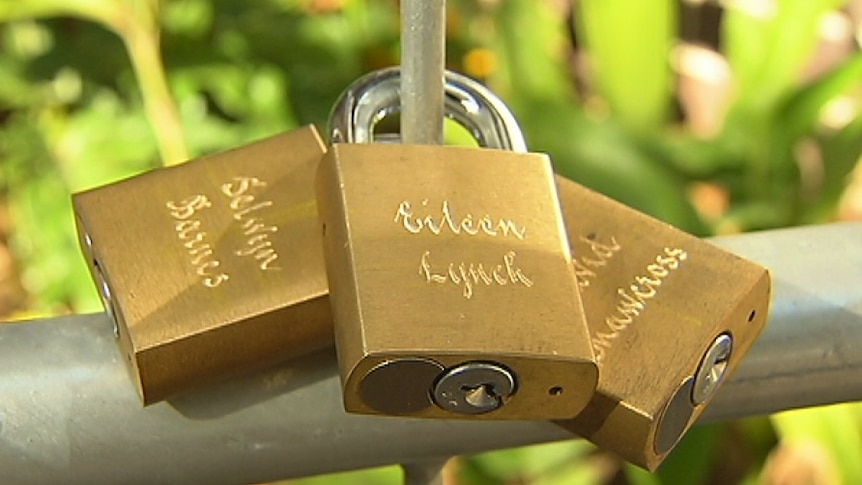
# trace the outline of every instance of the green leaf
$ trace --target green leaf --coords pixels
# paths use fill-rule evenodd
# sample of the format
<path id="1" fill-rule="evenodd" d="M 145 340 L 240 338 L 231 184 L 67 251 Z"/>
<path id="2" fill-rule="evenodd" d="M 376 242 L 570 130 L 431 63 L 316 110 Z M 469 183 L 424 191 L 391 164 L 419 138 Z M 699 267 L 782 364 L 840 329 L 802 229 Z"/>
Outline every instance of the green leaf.
<path id="1" fill-rule="evenodd" d="M 772 415 L 772 421 L 782 441 L 788 443 L 800 443 L 813 442 L 823 447 L 831 458 L 826 466 L 832 466 L 840 479 L 840 483 L 862 483 L 862 434 L 860 430 L 862 426 L 862 404 L 852 403 L 824 407 L 795 410 Z"/>
<path id="2" fill-rule="evenodd" d="M 856 54 L 845 61 L 815 81 L 794 92 L 778 106 L 775 117 L 776 121 L 782 124 L 781 129 L 783 135 L 787 138 L 794 139 L 810 132 L 818 124 L 821 112 L 825 105 L 854 87 L 859 87 L 862 79 L 862 54 Z"/>
<path id="3" fill-rule="evenodd" d="M 542 99 L 556 99 L 570 102 L 575 99 L 573 85 L 566 69 L 568 51 L 565 20 L 554 13 L 548 3 L 531 0 L 511 0 L 501 3 L 493 18 L 494 25 L 498 26 L 499 34 L 495 36 L 494 48 L 502 65 L 491 81 L 498 94 L 516 104 L 521 100 Z M 529 31 L 529 35 L 522 34 Z"/>
<path id="4" fill-rule="evenodd" d="M 613 111 L 625 125 L 637 131 L 653 131 L 663 126 L 669 115 L 672 90 L 672 75 L 670 69 L 669 54 L 676 36 L 677 13 L 678 3 L 673 0 L 581 0 L 576 3 L 576 25 L 579 37 L 585 43 L 589 57 L 593 83 L 610 105 Z"/>
<path id="5" fill-rule="evenodd" d="M 577 108 L 557 103 L 543 103 L 536 101 L 518 111 L 532 150 L 546 152 L 551 156 L 556 170 L 563 175 L 609 196 L 621 202 L 690 232 L 703 235 L 708 232 L 694 210 L 686 194 L 684 180 L 666 167 L 663 161 L 655 159 L 651 149 L 643 146 L 623 129 L 611 121 L 597 122 L 585 117 Z"/>
<path id="6" fill-rule="evenodd" d="M 480 454 L 470 459 L 486 470 L 493 471 L 494 477 L 505 482 L 533 477 L 538 477 L 552 472 L 567 463 L 578 463 L 583 456 L 594 450 L 594 446 L 584 440 L 571 440 L 560 442 L 535 445 Z"/>
<path id="7" fill-rule="evenodd" d="M 291 480 L 284 483 L 287 485 L 400 485 L 403 481 L 403 473 L 399 466 L 389 466 L 363 470 L 322 475 L 310 478 Z"/>
<path id="8" fill-rule="evenodd" d="M 154 0 L 0 0 L 0 22 L 24 19 L 65 16 L 78 17 L 101 23 L 107 26 L 119 27 L 124 17 L 124 10 L 134 9 L 136 13 L 145 13 L 146 9 L 136 8 Z"/>
<path id="9" fill-rule="evenodd" d="M 712 466 L 715 461 L 721 438 L 725 431 L 725 425 L 699 425 L 690 429 L 656 472 L 662 484 L 698 483 L 708 483 Z"/>
<path id="10" fill-rule="evenodd" d="M 751 109 L 760 110 L 768 107 L 797 82 L 801 69 L 807 62 L 817 43 L 819 25 L 823 14 L 845 3 L 841 0 L 778 0 L 772 1 L 741 1 L 730 3 L 725 10 L 722 26 L 722 44 L 735 79 L 740 102 Z"/>
<path id="11" fill-rule="evenodd" d="M 810 223 L 822 222 L 834 219 L 835 209 L 847 185 L 850 176 L 862 157 L 862 117 L 858 117 L 833 136 L 819 136 L 822 162 L 822 179 L 815 198 L 809 204 L 800 220 Z"/>

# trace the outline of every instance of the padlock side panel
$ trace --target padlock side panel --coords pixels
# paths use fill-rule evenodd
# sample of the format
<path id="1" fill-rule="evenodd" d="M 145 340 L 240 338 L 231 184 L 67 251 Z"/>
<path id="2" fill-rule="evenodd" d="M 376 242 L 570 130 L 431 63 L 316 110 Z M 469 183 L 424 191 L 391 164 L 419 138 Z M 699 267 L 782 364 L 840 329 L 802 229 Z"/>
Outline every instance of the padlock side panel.
<path id="1" fill-rule="evenodd" d="M 764 268 L 567 180 L 559 179 L 558 186 L 573 252 L 573 263 L 577 275 L 600 373 L 597 395 L 582 414 L 564 426 L 642 466 L 654 469 L 683 433 L 700 415 L 709 401 L 695 404 L 689 396 L 693 391 L 683 385 L 692 385 L 700 364 L 711 345 L 725 333 L 732 338 L 733 349 L 727 366 L 732 371 L 764 328 L 770 293 L 769 276 Z M 633 433 L 632 420 L 647 422 L 638 428 L 645 431 Z"/>
<path id="2" fill-rule="evenodd" d="M 447 364 L 463 357 L 523 366 L 514 372 L 528 374 L 551 359 L 570 363 L 573 375 L 596 375 L 573 370 L 578 366 L 594 367 L 549 163 L 545 156 L 449 147 L 391 145 L 336 145 L 331 149 L 328 179 L 329 198 L 340 205 L 321 211 L 328 220 L 343 220 L 327 251 L 327 264 L 337 262 L 344 274 L 330 273 L 330 289 L 335 308 L 337 343 L 343 371 L 361 373 L 386 356 L 413 356 Z M 593 393 L 587 381 L 571 393 L 569 412 Z M 506 410 L 526 416 L 540 412 L 525 405 L 519 409 L 513 397 Z M 331 262 L 329 250 L 338 254 Z M 345 317 L 337 310 L 343 306 Z"/>
<path id="3" fill-rule="evenodd" d="M 286 327 L 306 325 L 292 316 L 291 306 L 318 299 L 327 293 L 313 189 L 314 172 L 325 148 L 312 126 L 229 151 L 204 157 L 167 169 L 158 170 L 109 186 L 77 194 L 74 198 L 76 213 L 92 244 L 87 261 L 95 275 L 97 267 L 104 274 L 114 308 L 128 330 L 129 351 L 133 354 L 184 340 L 213 335 L 266 313 L 278 312 Z M 281 340 L 285 348 L 276 355 L 294 354 L 294 345 L 307 340 L 303 336 L 296 342 Z M 212 368 L 202 364 L 189 374 L 219 374 Z M 325 324 L 318 329 L 322 337 L 328 333 L 330 326 Z M 276 358 L 259 352 L 261 361 Z"/>
<path id="4" fill-rule="evenodd" d="M 355 287 L 355 272 L 351 247 L 348 243 L 350 222 L 344 210 L 343 182 L 340 176 L 340 157 L 341 145 L 336 144 L 331 147 L 320 163 L 315 183 L 320 226 L 319 230 L 323 236 L 323 250 L 325 257 L 325 265 L 330 297 L 330 304 L 333 317 L 334 339 L 337 352 L 342 385 L 353 371 L 355 366 L 365 355 L 364 339 L 360 304 Z"/>
<path id="5" fill-rule="evenodd" d="M 331 335 L 331 317 L 328 298 L 324 295 L 278 310 L 247 318 L 241 325 L 225 325 L 191 338 L 180 339 L 143 350 L 137 354 L 137 366 L 140 370 L 140 390 L 145 406 L 171 397 L 188 390 L 195 389 L 270 366 L 286 360 L 303 356 L 332 345 Z"/>

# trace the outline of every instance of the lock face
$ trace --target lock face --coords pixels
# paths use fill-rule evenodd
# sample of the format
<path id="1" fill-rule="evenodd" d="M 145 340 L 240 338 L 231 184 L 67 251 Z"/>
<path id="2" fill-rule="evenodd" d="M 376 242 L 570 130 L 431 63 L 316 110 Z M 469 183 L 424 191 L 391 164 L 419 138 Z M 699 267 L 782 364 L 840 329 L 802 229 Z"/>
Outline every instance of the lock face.
<path id="1" fill-rule="evenodd" d="M 596 394 L 582 413 L 573 419 L 557 423 L 640 466 L 654 471 L 702 412 L 727 374 L 733 371 L 765 326 L 771 291 L 769 272 L 764 268 L 568 180 L 558 177 L 558 188 L 573 255 L 572 263 L 577 275 L 593 347 L 599 367 L 599 380 Z"/>
<path id="2" fill-rule="evenodd" d="M 324 147 L 314 127 L 307 127 L 232 150 L 194 160 L 171 168 L 161 169 L 73 196 L 80 243 L 109 315 L 114 319 L 116 333 L 145 406 L 187 389 L 331 345 L 331 319 L 312 182 Z"/>
<path id="3" fill-rule="evenodd" d="M 486 149 L 390 144 L 334 144 L 322 160 L 317 179 L 317 199 L 324 236 L 324 248 L 345 406 L 351 412 L 452 418 L 464 416 L 495 419 L 543 419 L 573 417 L 584 407 L 592 394 L 597 376 L 583 315 L 549 160 L 545 155 Z"/>

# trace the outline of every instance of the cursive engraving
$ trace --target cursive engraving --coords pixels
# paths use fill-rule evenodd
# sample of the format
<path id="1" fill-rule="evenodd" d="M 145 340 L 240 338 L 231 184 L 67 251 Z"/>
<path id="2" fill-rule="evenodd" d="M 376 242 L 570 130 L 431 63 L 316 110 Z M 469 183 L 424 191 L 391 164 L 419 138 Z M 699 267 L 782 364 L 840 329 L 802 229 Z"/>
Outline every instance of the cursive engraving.
<path id="1" fill-rule="evenodd" d="M 597 276 L 595 269 L 605 267 L 615 254 L 623 248 L 612 235 L 608 243 L 597 242 L 595 234 L 591 234 L 587 236 L 580 236 L 578 240 L 589 245 L 590 251 L 588 254 L 580 256 L 572 260 L 573 265 L 578 284 L 578 288 L 582 290 L 590 285 L 591 281 Z"/>
<path id="2" fill-rule="evenodd" d="M 187 219 L 193 215 L 198 211 L 202 209 L 211 207 L 212 204 L 205 195 L 192 195 L 178 202 L 170 201 L 165 204 L 170 211 L 172 217 L 179 220 L 183 220 Z"/>
<path id="3" fill-rule="evenodd" d="M 463 298 L 470 299 L 473 295 L 475 285 L 483 284 L 487 286 L 495 285 L 504 286 L 511 284 L 519 284 L 525 287 L 533 287 L 533 281 L 525 275 L 522 270 L 515 265 L 516 252 L 512 251 L 507 252 L 503 257 L 503 263 L 487 267 L 481 263 L 449 263 L 446 271 L 438 272 L 433 269 L 430 261 L 431 251 L 425 251 L 421 257 L 419 273 L 425 278 L 426 282 L 442 284 L 449 282 L 463 287 Z"/>
<path id="4" fill-rule="evenodd" d="M 170 201 L 165 204 L 175 221 L 174 228 L 178 238 L 191 258 L 190 262 L 195 268 L 195 272 L 201 279 L 202 284 L 210 288 L 216 288 L 230 278 L 226 273 L 214 271 L 221 265 L 220 261 L 213 257 L 213 250 L 206 238 L 207 234 L 202 228 L 202 222 L 198 219 L 190 219 L 200 210 L 211 207 L 212 204 L 205 195 L 194 195 L 180 201 Z"/>
<path id="5" fill-rule="evenodd" d="M 688 254 L 682 249 L 665 247 L 661 253 L 645 268 L 645 274 L 635 276 L 628 288 L 617 288 L 618 299 L 615 307 L 610 316 L 606 317 L 602 331 L 596 331 L 593 336 L 592 342 L 597 363 L 601 363 L 614 341 L 623 332 L 646 310 L 648 302 L 656 297 L 663 282 L 672 272 L 680 267 L 681 262 L 688 258 Z"/>
<path id="6" fill-rule="evenodd" d="M 400 202 L 394 218 L 394 223 L 401 223 L 406 230 L 415 235 L 426 229 L 435 235 L 439 235 L 445 227 L 454 234 L 476 235 L 482 233 L 492 237 L 501 236 L 512 236 L 523 241 L 526 235 L 526 228 L 509 219 L 497 219 L 496 221 L 486 214 L 476 220 L 472 214 L 467 214 L 460 218 L 455 216 L 448 201 L 443 200 L 440 214 L 436 216 L 430 214 L 420 217 L 414 214 L 413 205 L 407 200 Z M 426 199 L 421 202 L 421 207 L 427 207 L 429 201 Z"/>
<path id="7" fill-rule="evenodd" d="M 232 182 L 225 183 L 221 187 L 222 193 L 229 198 L 229 207 L 233 211 L 232 218 L 241 223 L 242 233 L 246 238 L 244 247 L 235 251 L 234 254 L 244 257 L 250 257 L 258 262 L 258 267 L 262 270 L 280 270 L 281 268 L 274 265 L 279 256 L 268 236 L 279 231 L 276 226 L 267 225 L 261 217 L 252 215 L 257 212 L 274 204 L 271 200 L 258 201 L 252 191 L 254 189 L 264 189 L 267 184 L 255 177 L 235 176 Z"/>

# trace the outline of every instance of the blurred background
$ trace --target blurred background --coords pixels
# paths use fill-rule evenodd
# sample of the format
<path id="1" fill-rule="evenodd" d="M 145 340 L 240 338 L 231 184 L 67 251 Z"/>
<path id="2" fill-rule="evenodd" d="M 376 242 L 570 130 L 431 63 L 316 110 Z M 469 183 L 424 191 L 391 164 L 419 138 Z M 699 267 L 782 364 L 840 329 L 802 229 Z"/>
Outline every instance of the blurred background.
<path id="1" fill-rule="evenodd" d="M 448 2 L 447 66 L 487 83 L 510 105 L 523 127 L 532 150 L 551 153 L 558 172 L 646 212 L 702 236 L 862 218 L 862 53 L 862 0 L 465 0 Z M 0 320 L 8 321 L 101 310 L 100 302 L 77 248 L 69 194 L 183 160 L 232 147 L 308 123 L 324 126 L 332 103 L 347 84 L 367 71 L 398 63 L 399 11 L 395 0 L 0 0 Z M 445 471 L 451 484 L 842 484 L 862 483 L 862 406 L 842 405 L 694 428 L 655 476 L 628 465 L 580 440 L 453 459 Z M 289 483 L 400 483 L 400 469 L 389 467 Z"/>

